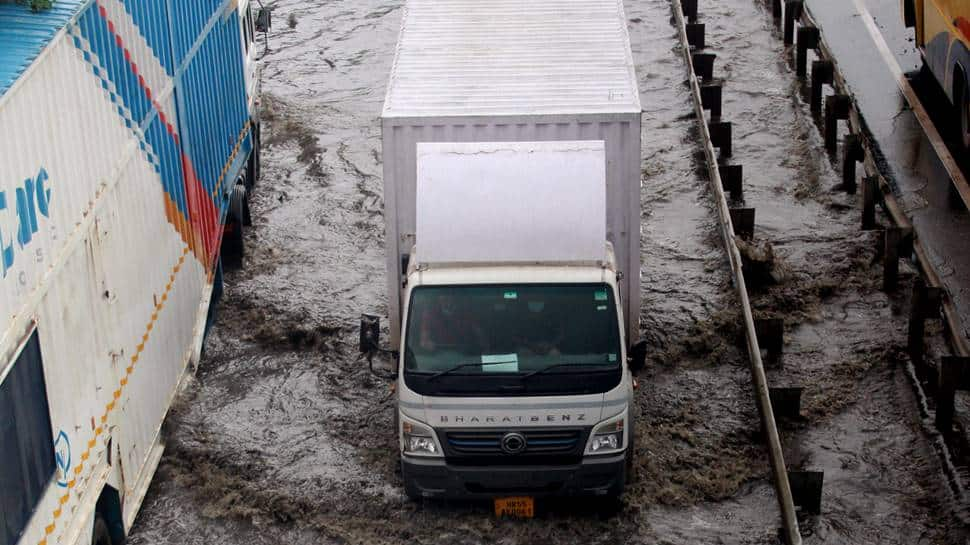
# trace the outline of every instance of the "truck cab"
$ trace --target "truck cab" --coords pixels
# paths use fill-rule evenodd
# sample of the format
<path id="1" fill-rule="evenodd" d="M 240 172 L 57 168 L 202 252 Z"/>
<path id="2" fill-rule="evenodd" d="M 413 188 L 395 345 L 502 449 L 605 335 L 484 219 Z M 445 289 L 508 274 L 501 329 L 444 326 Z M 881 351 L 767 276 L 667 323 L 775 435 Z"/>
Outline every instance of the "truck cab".
<path id="1" fill-rule="evenodd" d="M 635 383 L 629 369 L 615 265 L 609 248 L 608 259 L 598 266 L 460 266 L 442 267 L 410 265 L 407 277 L 405 316 L 397 388 L 399 395 L 398 422 L 403 475 L 409 497 L 489 497 L 512 494 L 547 495 L 621 495 L 625 483 L 632 428 L 630 407 Z"/>
<path id="2" fill-rule="evenodd" d="M 642 346 L 628 350 L 620 278 L 612 244 L 606 240 L 605 158 L 603 141 L 569 142 L 417 144 L 417 234 L 402 287 L 403 310 L 399 365 L 397 426 L 405 490 L 413 498 L 491 498 L 507 496 L 584 495 L 620 496 L 632 457 L 632 404 L 635 383 L 630 369 L 643 364 Z"/>

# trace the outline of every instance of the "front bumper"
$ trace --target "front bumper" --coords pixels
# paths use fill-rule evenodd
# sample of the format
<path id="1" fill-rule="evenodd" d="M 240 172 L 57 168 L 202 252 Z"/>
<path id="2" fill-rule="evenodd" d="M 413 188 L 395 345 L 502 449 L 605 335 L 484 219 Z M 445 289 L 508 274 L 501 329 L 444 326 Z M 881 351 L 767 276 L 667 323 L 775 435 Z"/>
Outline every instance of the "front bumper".
<path id="1" fill-rule="evenodd" d="M 563 466 L 551 465 L 507 466 L 468 466 L 450 465 L 443 459 L 432 459 L 402 456 L 402 473 L 408 495 L 413 498 L 482 499 L 513 495 L 542 496 L 604 496 L 619 497 L 623 492 L 626 476 L 626 466 L 624 453 L 610 456 L 584 459 L 580 464 Z"/>

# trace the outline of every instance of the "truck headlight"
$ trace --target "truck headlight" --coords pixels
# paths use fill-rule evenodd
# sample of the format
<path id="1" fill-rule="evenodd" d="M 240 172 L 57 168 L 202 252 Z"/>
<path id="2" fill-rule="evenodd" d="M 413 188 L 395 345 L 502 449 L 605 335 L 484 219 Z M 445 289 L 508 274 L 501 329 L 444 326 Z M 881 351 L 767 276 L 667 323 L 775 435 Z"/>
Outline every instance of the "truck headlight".
<path id="1" fill-rule="evenodd" d="M 403 452 L 409 455 L 420 456 L 438 457 L 442 456 L 441 449 L 436 440 L 434 432 L 430 427 L 407 418 L 402 414 L 400 418 L 401 426 L 401 430 L 402 446 Z"/>
<path id="2" fill-rule="evenodd" d="M 625 412 L 604 422 L 595 427 L 588 442 L 586 450 L 586 455 L 605 454 L 609 454 L 618 452 L 623 450 L 625 433 L 624 429 L 625 423 Z"/>

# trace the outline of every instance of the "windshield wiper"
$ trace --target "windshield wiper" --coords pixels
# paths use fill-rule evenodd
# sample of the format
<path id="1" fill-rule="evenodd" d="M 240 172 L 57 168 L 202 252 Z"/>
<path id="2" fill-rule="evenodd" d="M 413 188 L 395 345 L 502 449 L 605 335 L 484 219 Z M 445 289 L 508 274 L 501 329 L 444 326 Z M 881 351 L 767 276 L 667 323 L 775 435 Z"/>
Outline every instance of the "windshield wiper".
<path id="1" fill-rule="evenodd" d="M 542 374 L 551 370 L 562 367 L 584 367 L 595 366 L 599 367 L 607 364 L 581 363 L 573 363 L 565 362 L 555 364 L 521 375 L 520 378 L 524 380 L 537 375 Z M 598 369 L 593 372 L 615 371 L 616 366 L 609 366 L 609 369 Z"/>
<path id="2" fill-rule="evenodd" d="M 459 364 L 449 369 L 437 372 L 429 376 L 426 381 L 430 382 L 433 381 L 440 377 L 468 367 L 480 366 L 483 367 L 495 365 L 507 365 L 512 362 L 500 361 L 493 362 L 489 362 L 485 363 L 481 362 L 468 362 Z"/>

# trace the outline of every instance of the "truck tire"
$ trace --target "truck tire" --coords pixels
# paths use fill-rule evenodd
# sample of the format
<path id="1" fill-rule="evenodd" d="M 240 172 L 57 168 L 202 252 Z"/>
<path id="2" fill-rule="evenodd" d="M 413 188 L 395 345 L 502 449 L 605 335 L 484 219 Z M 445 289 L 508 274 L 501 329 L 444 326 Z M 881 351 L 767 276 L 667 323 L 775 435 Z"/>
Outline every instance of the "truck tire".
<path id="1" fill-rule="evenodd" d="M 248 206 L 246 189 L 244 183 L 238 183 L 234 188 L 231 195 L 221 250 L 223 266 L 231 270 L 237 270 L 242 268 L 245 253 L 244 230 Z"/>
<path id="2" fill-rule="evenodd" d="M 96 512 L 92 538 L 92 545 L 113 545 L 108 526 L 106 522 L 100 513 Z"/>

